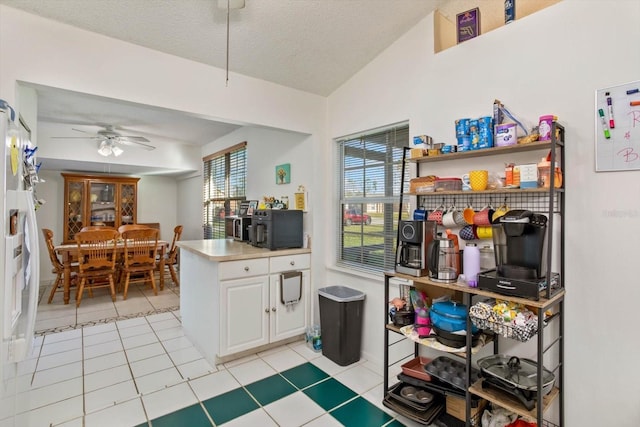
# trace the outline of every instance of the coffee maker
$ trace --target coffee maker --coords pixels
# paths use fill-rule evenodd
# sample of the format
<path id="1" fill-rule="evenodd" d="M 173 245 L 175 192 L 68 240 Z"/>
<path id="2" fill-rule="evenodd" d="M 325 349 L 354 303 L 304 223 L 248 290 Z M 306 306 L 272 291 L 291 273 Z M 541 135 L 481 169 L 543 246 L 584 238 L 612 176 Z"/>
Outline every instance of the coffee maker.
<path id="1" fill-rule="evenodd" d="M 539 292 L 547 286 L 546 275 L 546 239 L 548 218 L 544 215 L 534 213 L 528 210 L 511 210 L 501 217 L 498 222 L 492 225 L 492 232 L 496 265 L 495 270 L 479 274 L 478 288 L 516 296 L 539 298 Z M 555 273 L 552 278 L 552 283 L 557 280 Z"/>
<path id="2" fill-rule="evenodd" d="M 444 237 L 440 236 L 431 241 L 427 248 L 427 255 L 429 275 L 431 280 L 439 282 L 452 283 L 457 281 L 459 270 L 459 251 L 456 245 L 456 241 L 452 238 L 448 236 Z"/>
<path id="3" fill-rule="evenodd" d="M 428 275 L 428 269 L 426 253 L 428 246 L 435 237 L 437 229 L 437 224 L 435 221 L 423 220 L 401 220 L 399 226 L 399 240 L 396 255 L 396 272 L 419 277 Z"/>

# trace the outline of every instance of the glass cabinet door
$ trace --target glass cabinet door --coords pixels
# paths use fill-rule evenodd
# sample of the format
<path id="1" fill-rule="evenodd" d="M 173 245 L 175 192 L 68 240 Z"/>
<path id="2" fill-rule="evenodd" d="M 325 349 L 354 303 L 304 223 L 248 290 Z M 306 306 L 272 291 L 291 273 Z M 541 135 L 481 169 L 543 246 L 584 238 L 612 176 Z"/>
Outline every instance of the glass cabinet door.
<path id="1" fill-rule="evenodd" d="M 136 189 L 135 185 L 129 184 L 122 184 L 120 190 L 120 218 L 121 224 L 132 224 L 136 222 L 135 214 L 135 210 L 136 202 L 135 198 L 136 194 Z"/>
<path id="2" fill-rule="evenodd" d="M 115 184 L 111 183 L 105 183 L 91 182 L 89 187 L 90 199 L 90 217 L 91 225 L 102 225 L 116 227 Z"/>
<path id="3" fill-rule="evenodd" d="M 67 188 L 67 196 L 66 194 L 67 202 L 65 216 L 67 224 L 67 231 L 68 233 L 67 240 L 73 240 L 76 233 L 80 231 L 88 219 L 84 217 L 84 181 L 69 181 Z"/>

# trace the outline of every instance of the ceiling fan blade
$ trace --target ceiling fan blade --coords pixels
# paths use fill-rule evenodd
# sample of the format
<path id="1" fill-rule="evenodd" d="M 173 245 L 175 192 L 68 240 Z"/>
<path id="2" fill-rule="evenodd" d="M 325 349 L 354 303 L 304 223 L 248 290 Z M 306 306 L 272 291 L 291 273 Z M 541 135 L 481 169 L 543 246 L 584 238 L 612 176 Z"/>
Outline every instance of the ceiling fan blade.
<path id="1" fill-rule="evenodd" d="M 150 142 L 147 138 L 139 136 L 120 136 L 117 138 L 122 139 L 126 139 L 130 141 L 142 142 L 143 143 Z"/>
<path id="2" fill-rule="evenodd" d="M 153 150 L 157 147 L 147 144 L 141 141 L 150 142 L 146 138 L 142 137 L 130 137 L 122 136 L 120 137 L 114 138 L 114 141 L 124 145 L 133 146 L 141 148 L 148 150 Z"/>
<path id="3" fill-rule="evenodd" d="M 49 138 L 56 139 L 96 139 L 100 140 L 105 138 L 98 136 L 71 136 L 67 137 L 63 136 L 54 136 Z"/>
<path id="4" fill-rule="evenodd" d="M 74 128 L 71 129 L 74 131 L 75 131 L 87 134 L 96 134 L 92 132 L 88 132 L 80 129 Z"/>

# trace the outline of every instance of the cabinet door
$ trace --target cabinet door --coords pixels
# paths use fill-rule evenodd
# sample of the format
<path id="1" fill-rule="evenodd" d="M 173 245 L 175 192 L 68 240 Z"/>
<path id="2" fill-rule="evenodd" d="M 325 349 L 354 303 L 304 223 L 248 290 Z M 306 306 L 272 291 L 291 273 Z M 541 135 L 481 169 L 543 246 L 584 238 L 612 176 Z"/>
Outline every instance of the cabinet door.
<path id="1" fill-rule="evenodd" d="M 80 231 L 84 225 L 89 223 L 89 219 L 85 217 L 86 213 L 85 206 L 85 188 L 84 181 L 80 180 L 71 180 L 65 182 L 64 208 L 63 219 L 63 223 L 65 224 L 63 236 L 63 242 L 73 241 L 76 233 Z"/>
<path id="2" fill-rule="evenodd" d="M 277 341 L 295 336 L 299 334 L 303 334 L 308 323 L 308 316 L 310 304 L 310 279 L 309 270 L 302 270 L 302 298 L 298 303 L 287 305 L 283 304 L 281 297 L 282 293 L 280 284 L 281 280 L 280 274 L 274 274 L 270 276 L 270 334 L 271 342 Z"/>
<path id="3" fill-rule="evenodd" d="M 136 213 L 136 184 L 128 184 L 122 183 L 120 187 L 119 197 L 118 201 L 120 205 L 120 210 L 119 215 L 120 225 L 129 224 L 133 224 L 137 222 Z"/>
<path id="4" fill-rule="evenodd" d="M 269 304 L 269 281 L 268 276 L 257 276 L 257 277 L 220 281 L 220 356 L 222 356 L 246 350 L 269 343 L 269 331 L 268 322 L 270 309 Z"/>
<path id="5" fill-rule="evenodd" d="M 102 182 L 90 182 L 89 186 L 90 202 L 90 217 L 91 225 L 103 225 L 116 228 L 116 206 L 115 202 L 116 186 L 114 183 Z"/>

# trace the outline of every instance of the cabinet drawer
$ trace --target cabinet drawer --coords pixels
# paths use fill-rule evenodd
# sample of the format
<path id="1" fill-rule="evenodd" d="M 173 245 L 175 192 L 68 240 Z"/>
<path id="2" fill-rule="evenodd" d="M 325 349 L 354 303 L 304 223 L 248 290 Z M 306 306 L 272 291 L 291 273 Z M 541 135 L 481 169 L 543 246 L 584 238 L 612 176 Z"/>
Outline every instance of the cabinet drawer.
<path id="1" fill-rule="evenodd" d="M 285 271 L 305 269 L 310 269 L 310 254 L 299 254 L 297 255 L 279 256 L 270 258 L 270 272 L 275 273 Z"/>
<path id="2" fill-rule="evenodd" d="M 267 275 L 269 272 L 269 263 L 267 258 L 261 258 L 257 259 L 253 259 L 233 261 L 223 262 L 220 263 L 219 272 L 219 279 L 221 280 L 234 279 L 262 275 Z"/>

